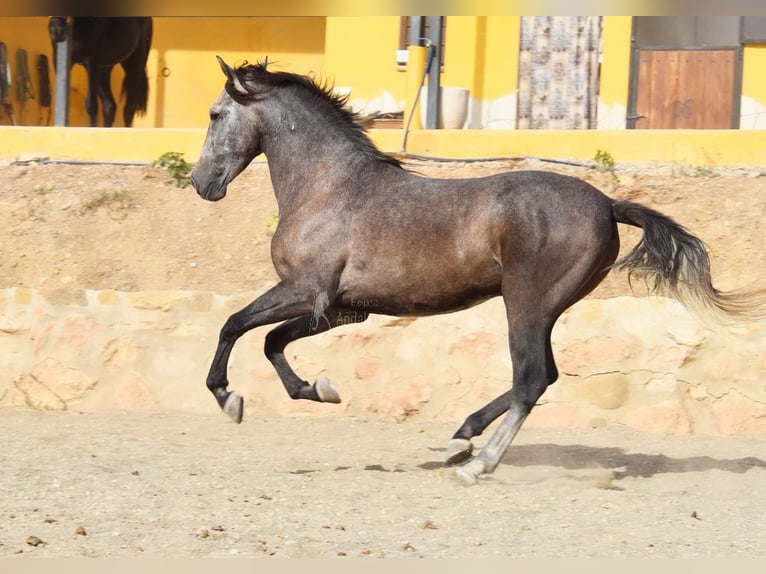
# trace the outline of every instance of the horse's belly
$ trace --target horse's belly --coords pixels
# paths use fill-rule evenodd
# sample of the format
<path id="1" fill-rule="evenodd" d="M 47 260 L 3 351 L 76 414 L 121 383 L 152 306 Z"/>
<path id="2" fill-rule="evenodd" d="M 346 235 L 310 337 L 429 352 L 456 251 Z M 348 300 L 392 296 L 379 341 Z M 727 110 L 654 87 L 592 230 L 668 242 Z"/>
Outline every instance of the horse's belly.
<path id="1" fill-rule="evenodd" d="M 501 269 L 493 261 L 479 266 L 475 260 L 469 265 L 463 261 L 440 261 L 436 259 L 430 259 L 420 265 L 412 266 L 392 261 L 385 265 L 373 265 L 344 274 L 341 281 L 339 304 L 343 306 L 367 310 L 374 313 L 397 315 L 423 315 L 450 312 L 468 308 L 500 294 L 501 282 Z"/>

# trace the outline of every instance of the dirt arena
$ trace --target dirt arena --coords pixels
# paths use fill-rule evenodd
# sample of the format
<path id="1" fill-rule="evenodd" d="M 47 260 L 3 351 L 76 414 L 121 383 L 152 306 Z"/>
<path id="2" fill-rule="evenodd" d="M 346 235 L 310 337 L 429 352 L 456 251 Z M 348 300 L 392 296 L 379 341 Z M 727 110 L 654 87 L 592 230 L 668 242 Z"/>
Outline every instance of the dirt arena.
<path id="1" fill-rule="evenodd" d="M 458 423 L 332 417 L 250 418 L 237 427 L 218 412 L 202 415 L 176 411 L 78 413 L 0 409 L 5 439 L 0 451 L 0 557 L 206 557 L 211 556 L 340 557 L 766 557 L 766 435 L 667 437 L 614 428 L 566 430 L 523 429 L 496 472 L 472 487 L 463 487 L 441 463 L 447 442 Z M 214 205 L 200 200 L 191 188 L 179 188 L 163 169 L 141 166 L 34 164 L 0 166 L 0 287 L 114 289 L 118 290 L 189 289 L 231 294 L 263 289 L 275 280 L 269 257 L 269 239 L 278 218 L 265 164 L 255 164 L 230 186 L 228 198 Z M 412 162 L 415 171 L 439 177 L 467 177 L 529 167 L 569 173 L 588 179 L 612 196 L 638 201 L 676 218 L 710 245 L 715 283 L 723 289 L 766 284 L 765 234 L 761 221 L 766 210 L 766 176 L 758 169 L 715 169 L 703 166 L 619 166 L 615 173 L 561 164 L 511 160 L 484 163 Z M 604 298 L 632 293 L 625 276 L 614 272 L 590 297 Z M 622 228 L 624 250 L 636 243 L 638 232 Z"/>

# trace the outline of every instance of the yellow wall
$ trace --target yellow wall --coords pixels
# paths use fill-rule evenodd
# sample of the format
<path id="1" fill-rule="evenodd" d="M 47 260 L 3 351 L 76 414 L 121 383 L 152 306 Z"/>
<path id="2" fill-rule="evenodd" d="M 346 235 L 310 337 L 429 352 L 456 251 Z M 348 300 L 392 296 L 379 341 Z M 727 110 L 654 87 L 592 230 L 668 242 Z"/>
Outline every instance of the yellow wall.
<path id="1" fill-rule="evenodd" d="M 488 100 L 495 99 L 509 93 L 515 93 L 518 88 L 518 50 L 520 43 L 520 16 L 493 16 L 484 18 L 484 35 L 486 39 L 485 44 L 482 49 L 485 60 L 482 71 L 476 75 L 482 78 L 482 86 L 480 91 L 477 86 L 477 97 Z"/>
<path id="2" fill-rule="evenodd" d="M 322 72 L 325 46 L 325 17 L 310 18 L 154 18 L 154 37 L 149 68 L 150 82 L 150 108 L 153 113 L 136 121 L 136 127 L 197 127 L 207 125 L 207 110 L 223 88 L 224 79 L 214 55 L 219 55 L 230 64 L 255 63 L 267 57 L 275 69 L 316 75 Z"/>
<path id="3" fill-rule="evenodd" d="M 148 113 L 134 121 L 135 127 L 199 127 L 207 124 L 207 110 L 223 87 L 223 77 L 214 56 L 221 55 L 228 63 L 239 64 L 247 60 L 252 63 L 268 56 L 275 68 L 309 74 L 317 74 L 323 71 L 325 44 L 325 17 L 263 18 L 190 18 L 155 18 L 152 48 L 147 65 L 150 84 Z M 47 17 L 0 17 L 0 41 L 7 43 L 14 73 L 16 48 L 25 48 L 29 54 L 29 65 L 35 93 L 40 94 L 36 66 L 38 53 L 49 55 L 52 94 L 55 102 L 55 77 L 51 44 L 48 34 Z M 70 126 L 88 126 L 88 119 L 84 109 L 87 81 L 84 67 L 77 65 L 71 71 Z M 14 90 L 11 98 L 19 125 L 45 125 L 46 114 L 41 114 L 38 100 L 29 101 L 22 115 Z M 119 65 L 112 72 L 112 87 L 115 99 L 119 99 L 123 74 Z M 123 125 L 121 115 L 122 106 L 118 105 L 116 126 Z M 0 115 L 0 122 L 7 124 L 5 116 Z"/>
<path id="4" fill-rule="evenodd" d="M 274 68 L 308 74 L 331 83 L 352 88 L 352 97 L 370 101 L 388 91 L 397 104 L 406 105 L 407 74 L 395 66 L 399 39 L 400 16 L 371 17 L 314 17 L 194 18 L 164 17 L 154 19 L 154 36 L 148 66 L 150 81 L 150 101 L 148 115 L 136 118 L 135 127 L 205 127 L 208 108 L 222 88 L 222 78 L 214 57 L 217 53 L 233 64 L 256 61 L 268 56 Z M 447 46 L 441 84 L 469 87 L 475 106 L 516 95 L 520 22 L 519 16 L 447 16 Z M 604 16 L 599 119 L 612 117 L 599 127 L 623 127 L 628 96 L 631 24 L 631 16 Z M 38 53 L 49 54 L 52 88 L 56 88 L 46 17 L 0 17 L 0 41 L 6 42 L 14 70 L 16 48 L 27 48 L 35 93 L 39 94 L 36 66 Z M 743 82 L 743 128 L 746 113 L 753 127 L 766 127 L 766 45 L 745 47 Z M 82 66 L 73 67 L 70 118 L 71 126 L 85 126 L 89 123 L 84 110 L 86 79 Z M 22 110 L 16 98 L 15 85 L 10 92 L 19 125 L 43 125 L 47 118 L 34 99 Z M 123 70 L 116 66 L 112 77 L 113 91 L 119 96 Z M 9 125 L 9 120 L 0 110 L 0 125 Z M 123 123 L 118 112 L 117 126 Z"/>
<path id="5" fill-rule="evenodd" d="M 326 37 L 324 71 L 325 77 L 332 85 L 352 88 L 351 98 L 361 98 L 367 100 L 379 97 L 383 91 L 388 91 L 398 100 L 405 98 L 406 82 L 406 74 L 397 70 L 396 53 L 399 43 L 399 16 L 383 17 L 328 17 L 326 24 Z"/>
<path id="6" fill-rule="evenodd" d="M 603 21 L 601 74 L 599 92 L 599 99 L 608 106 L 619 105 L 626 107 L 628 101 L 632 23 L 632 16 L 605 16 Z"/>
<path id="7" fill-rule="evenodd" d="M 766 45 L 749 45 L 744 47 L 743 62 L 743 77 L 740 127 L 744 129 L 766 129 L 766 75 L 764 71 L 766 67 Z"/>
<path id="8" fill-rule="evenodd" d="M 756 99 L 765 104 L 766 104 L 766 64 L 766 45 L 749 45 L 744 48 L 743 65 L 743 80 L 742 91 L 744 95 Z"/>

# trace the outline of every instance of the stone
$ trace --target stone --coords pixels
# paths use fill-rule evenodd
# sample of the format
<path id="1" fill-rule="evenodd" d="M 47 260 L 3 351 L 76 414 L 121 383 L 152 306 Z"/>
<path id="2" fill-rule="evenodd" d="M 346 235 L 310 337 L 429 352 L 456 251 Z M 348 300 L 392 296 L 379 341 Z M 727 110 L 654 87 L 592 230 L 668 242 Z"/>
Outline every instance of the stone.
<path id="1" fill-rule="evenodd" d="M 176 291 L 169 291 L 154 290 L 150 291 L 143 291 L 130 293 L 129 298 L 130 303 L 134 308 L 142 310 L 150 310 L 168 311 L 185 299 L 186 297 L 183 293 Z"/>
<path id="2" fill-rule="evenodd" d="M 744 433 L 766 433 L 766 404 L 755 401 L 736 391 L 731 391 L 715 401 L 711 408 L 713 423 L 717 431 L 725 435 Z"/>
<path id="3" fill-rule="evenodd" d="M 14 302 L 18 305 L 27 305 L 31 303 L 34 295 L 34 291 L 30 289 L 21 287 L 16 287 L 14 290 Z"/>
<path id="4" fill-rule="evenodd" d="M 606 374 L 589 376 L 581 382 L 576 383 L 572 385 L 575 395 L 578 400 L 584 400 L 597 407 L 607 410 L 611 410 L 623 407 L 630 397 L 628 376 L 620 373 L 608 373 Z"/>
<path id="5" fill-rule="evenodd" d="M 87 306 L 87 297 L 84 289 L 46 289 L 44 290 L 40 290 L 40 294 L 45 298 L 50 305 L 57 306 Z"/>
<path id="6" fill-rule="evenodd" d="M 155 400 L 144 378 L 138 372 L 132 371 L 116 384 L 114 391 L 115 401 L 118 407 L 128 409 L 137 409 L 150 407 L 155 404 Z"/>
<path id="7" fill-rule="evenodd" d="M 46 359 L 15 381 L 14 385 L 23 398 L 23 403 L 33 408 L 39 409 L 66 410 L 68 403 L 84 397 L 87 392 L 95 388 L 98 382 L 86 374 L 52 359 Z"/>
<path id="8" fill-rule="evenodd" d="M 587 375 L 595 370 L 600 371 L 608 370 L 610 366 L 619 365 L 623 367 L 626 360 L 632 356 L 634 351 L 629 343 L 621 338 L 606 336 L 598 336 L 585 339 L 575 339 L 564 342 L 554 354 L 560 373 Z"/>
<path id="9" fill-rule="evenodd" d="M 678 435 L 686 435 L 691 433 L 692 427 L 690 418 L 681 400 L 675 399 L 668 399 L 648 406 L 636 407 L 621 418 L 620 422 L 637 430 L 659 434 Z"/>
<path id="10" fill-rule="evenodd" d="M 111 307 L 116 305 L 118 301 L 118 293 L 113 290 L 103 290 L 98 293 L 98 302 L 102 305 Z"/>
<path id="11" fill-rule="evenodd" d="M 79 354 L 83 349 L 96 329 L 97 325 L 92 316 L 84 315 L 73 315 L 65 318 L 59 332 L 56 342 L 57 345 L 66 346 Z"/>
<path id="12" fill-rule="evenodd" d="M 128 364 L 135 363 L 142 349 L 136 343 L 129 339 L 125 338 L 111 339 L 104 347 L 101 352 L 100 358 L 103 365 L 109 367 L 120 367 Z"/>
<path id="13" fill-rule="evenodd" d="M 379 357 L 366 356 L 359 359 L 356 363 L 354 369 L 355 376 L 359 379 L 364 380 L 368 380 L 374 378 L 378 373 L 382 363 Z"/>
<path id="14" fill-rule="evenodd" d="M 538 404 L 533 409 L 523 425 L 529 428 L 577 428 L 582 424 L 581 407 L 578 403 L 571 402 L 563 403 L 547 403 L 543 402 Z"/>
<path id="15" fill-rule="evenodd" d="M 495 334 L 484 331 L 477 331 L 466 335 L 451 346 L 450 350 L 450 354 L 463 353 L 482 358 L 486 358 L 493 354 L 498 349 L 499 341 Z"/>

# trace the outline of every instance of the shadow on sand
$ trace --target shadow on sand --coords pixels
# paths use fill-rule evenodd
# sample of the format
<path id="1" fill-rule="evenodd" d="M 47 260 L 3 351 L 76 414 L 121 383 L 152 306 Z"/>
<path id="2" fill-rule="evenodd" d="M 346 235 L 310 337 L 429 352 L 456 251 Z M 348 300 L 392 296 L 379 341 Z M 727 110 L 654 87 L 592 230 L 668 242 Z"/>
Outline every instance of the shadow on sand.
<path id="1" fill-rule="evenodd" d="M 674 458 L 661 454 L 628 453 L 618 447 L 596 447 L 583 445 L 533 444 L 511 446 L 500 464 L 517 467 L 540 466 L 549 466 L 563 468 L 569 470 L 584 470 L 596 468 L 613 469 L 613 479 L 622 479 L 632 477 L 641 477 L 645 478 L 664 473 L 702 472 L 710 470 L 719 470 L 735 473 L 742 473 L 755 468 L 766 468 L 766 461 L 755 457 L 749 457 L 733 459 L 720 459 L 708 456 L 696 456 L 684 458 Z M 422 463 L 419 467 L 429 471 L 443 466 L 443 461 Z"/>

